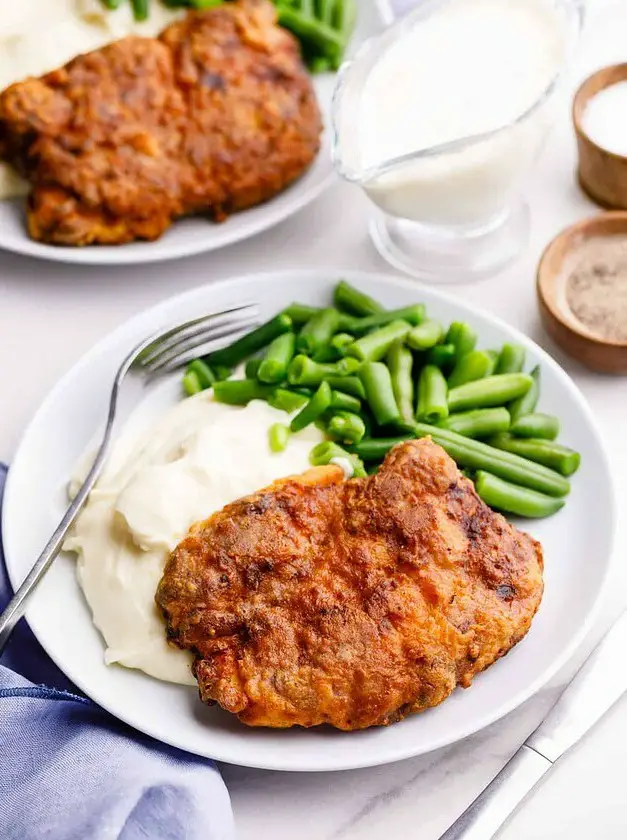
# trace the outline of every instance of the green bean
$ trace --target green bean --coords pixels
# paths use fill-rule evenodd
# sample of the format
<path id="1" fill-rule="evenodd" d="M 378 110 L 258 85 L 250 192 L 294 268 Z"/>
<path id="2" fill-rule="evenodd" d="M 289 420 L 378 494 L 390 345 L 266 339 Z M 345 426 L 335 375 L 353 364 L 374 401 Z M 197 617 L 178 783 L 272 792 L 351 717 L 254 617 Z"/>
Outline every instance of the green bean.
<path id="1" fill-rule="evenodd" d="M 318 21 L 302 12 L 281 4 L 277 9 L 278 23 L 292 32 L 299 39 L 312 47 L 320 50 L 331 59 L 343 54 L 345 47 L 345 41 L 343 35 L 331 26 Z"/>
<path id="2" fill-rule="evenodd" d="M 229 379 L 232 375 L 233 371 L 231 367 L 224 365 L 217 364 L 212 366 L 213 371 L 217 380 L 222 381 Z"/>
<path id="3" fill-rule="evenodd" d="M 411 329 L 410 324 L 405 321 L 399 320 L 390 323 L 383 327 L 372 332 L 353 342 L 347 349 L 347 355 L 363 361 L 378 361 L 384 358 L 391 346 L 398 340 L 404 338 Z"/>
<path id="4" fill-rule="evenodd" d="M 492 358 L 484 351 L 474 350 L 462 356 L 457 362 L 449 379 L 448 384 L 451 389 L 458 387 L 467 383 L 486 378 L 489 374 L 494 365 Z"/>
<path id="5" fill-rule="evenodd" d="M 131 4 L 133 11 L 134 19 L 139 22 L 147 20 L 149 15 L 149 0 L 131 0 Z"/>
<path id="6" fill-rule="evenodd" d="M 347 412 L 338 412 L 332 416 L 327 425 L 327 430 L 330 436 L 346 443 L 358 443 L 365 436 L 366 430 L 365 424 L 362 418 L 358 415 Z"/>
<path id="7" fill-rule="evenodd" d="M 317 7 L 317 17 L 325 23 L 332 24 L 334 9 L 336 0 L 318 0 Z M 343 283 L 346 281 L 340 281 Z"/>
<path id="8" fill-rule="evenodd" d="M 465 322 L 453 322 L 449 328 L 444 341 L 445 344 L 453 344 L 456 351 L 456 356 L 458 360 L 468 353 L 475 349 L 477 338 L 476 332 Z"/>
<path id="9" fill-rule="evenodd" d="M 355 397 L 361 400 L 366 400 L 366 393 L 363 385 L 360 379 L 356 376 L 351 376 L 331 374 L 325 377 L 333 389 Z"/>
<path id="10" fill-rule="evenodd" d="M 441 323 L 433 320 L 425 320 L 424 322 L 413 328 L 407 336 L 406 341 L 409 346 L 415 350 L 428 350 L 438 344 L 442 339 L 444 335 L 444 329 Z"/>
<path id="11" fill-rule="evenodd" d="M 327 382 L 322 382 L 315 393 L 308 402 L 292 420 L 290 426 L 292 432 L 298 432 L 317 420 L 331 406 L 332 396 L 331 388 Z"/>
<path id="12" fill-rule="evenodd" d="M 343 370 L 338 369 L 338 364 L 319 363 L 314 361 L 308 357 L 303 355 L 296 355 L 288 367 L 287 377 L 290 384 L 296 386 L 306 386 L 317 387 L 323 381 L 329 377 L 334 376 L 341 377 L 345 376 Z"/>
<path id="13" fill-rule="evenodd" d="M 488 356 L 490 360 L 490 367 L 488 373 L 485 375 L 489 376 L 494 375 L 498 361 L 499 355 L 498 351 L 492 349 L 484 351 Z"/>
<path id="14" fill-rule="evenodd" d="M 539 464 L 510 453 L 496 449 L 485 443 L 467 438 L 453 432 L 422 423 L 416 423 L 413 428 L 415 436 L 420 438 L 429 436 L 455 460 L 459 467 L 471 470 L 484 470 L 513 483 L 557 497 L 566 496 L 570 490 L 569 481 L 558 473 Z M 377 440 L 377 457 L 382 458 L 390 448 L 400 442 L 406 441 L 407 437 L 403 436 L 395 439 Z M 367 460 L 373 460 L 365 455 L 368 450 L 369 440 L 365 439 L 350 450 Z M 383 442 L 388 444 L 387 450 L 382 446 Z"/>
<path id="15" fill-rule="evenodd" d="M 362 317 L 374 315 L 384 311 L 384 307 L 372 298 L 357 289 L 346 281 L 342 279 L 337 285 L 334 291 L 334 304 L 340 309 L 352 315 Z"/>
<path id="16" fill-rule="evenodd" d="M 270 448 L 273 453 L 280 453 L 284 451 L 288 445 L 290 434 L 290 429 L 286 426 L 280 423 L 275 423 L 269 428 L 268 433 L 269 444 Z"/>
<path id="17" fill-rule="evenodd" d="M 378 461 L 382 461 L 393 447 L 397 445 L 415 439 L 410 434 L 392 438 L 365 438 L 353 447 L 349 450 L 367 462 Z"/>
<path id="18" fill-rule="evenodd" d="M 250 359 L 246 362 L 245 369 L 245 375 L 247 379 L 253 379 L 257 378 L 257 374 L 262 361 L 260 358 L 255 357 Z"/>
<path id="19" fill-rule="evenodd" d="M 513 484 L 484 471 L 478 471 L 475 480 L 475 486 L 477 493 L 483 501 L 491 507 L 504 512 L 528 518 L 542 518 L 550 516 L 558 512 L 565 504 L 564 499 L 552 497 L 540 492 Z"/>
<path id="20" fill-rule="evenodd" d="M 268 396 L 267 401 L 272 407 L 290 414 L 302 408 L 307 402 L 310 396 L 278 388 Z"/>
<path id="21" fill-rule="evenodd" d="M 333 389 L 332 394 L 331 410 L 346 411 L 354 413 L 359 412 L 361 408 L 361 403 L 359 399 L 351 395 Z"/>
<path id="22" fill-rule="evenodd" d="M 349 333 L 354 336 L 357 334 L 360 324 L 363 319 L 346 313 L 340 312 L 339 319 L 338 329 L 343 332 Z"/>
<path id="23" fill-rule="evenodd" d="M 245 405 L 254 400 L 266 400 L 272 392 L 272 387 L 264 385 L 255 380 L 245 379 L 243 380 L 232 380 L 216 382 L 213 387 L 214 398 L 219 402 L 231 405 Z"/>
<path id="24" fill-rule="evenodd" d="M 366 477 L 366 472 L 363 463 L 354 453 L 351 453 L 341 447 L 337 443 L 330 441 L 325 441 L 312 448 L 309 459 L 312 466 L 325 466 L 339 459 L 346 460 L 353 467 L 353 477 Z"/>
<path id="25" fill-rule="evenodd" d="M 358 372 L 362 365 L 361 361 L 353 357 L 346 356 L 338 361 L 335 366 L 339 375 L 352 375 Z"/>
<path id="26" fill-rule="evenodd" d="M 114 10 L 120 7 L 125 0 L 103 0 L 104 4 L 107 9 Z"/>
<path id="27" fill-rule="evenodd" d="M 356 335 L 362 335 L 371 330 L 380 328 L 392 322 L 401 320 L 406 321 L 412 326 L 416 326 L 423 322 L 426 314 L 426 310 L 424 304 L 416 304 L 411 306 L 395 310 L 386 311 L 367 317 L 355 319 L 352 329 L 346 330 Z"/>
<path id="28" fill-rule="evenodd" d="M 326 347 L 322 348 L 314 357 L 314 361 L 321 362 L 335 362 L 341 359 L 346 355 L 346 351 L 349 345 L 353 344 L 355 340 L 354 336 L 347 333 L 337 333 Z"/>
<path id="29" fill-rule="evenodd" d="M 349 345 L 353 343 L 354 338 L 351 334 L 339 332 L 331 340 L 331 346 L 342 356 L 344 356 Z"/>
<path id="30" fill-rule="evenodd" d="M 198 393 L 200 393 L 203 389 L 198 376 L 196 372 L 188 370 L 183 377 L 182 381 L 183 389 L 188 396 L 193 396 Z"/>
<path id="31" fill-rule="evenodd" d="M 402 423 L 408 423 L 414 421 L 414 385 L 412 372 L 413 366 L 413 356 L 410 350 L 402 345 L 402 341 L 398 341 L 393 344 L 388 353 L 387 362 L 391 377 L 393 390 Z"/>
<path id="32" fill-rule="evenodd" d="M 400 420 L 400 415 L 394 395 L 390 373 L 386 365 L 380 362 L 365 362 L 358 373 L 365 390 L 367 401 L 378 424 L 382 426 Z"/>
<path id="33" fill-rule="evenodd" d="M 339 319 L 339 314 L 337 310 L 332 308 L 327 308 L 322 310 L 310 319 L 301 330 L 296 339 L 296 346 L 299 352 L 312 356 L 322 348 L 328 345 L 331 339 L 338 329 Z"/>
<path id="34" fill-rule="evenodd" d="M 315 56 L 307 61 L 307 65 L 311 73 L 315 75 L 332 71 L 335 67 L 336 62 L 329 59 L 329 58 L 322 56 Z"/>
<path id="35" fill-rule="evenodd" d="M 456 350 L 454 344 L 442 344 L 432 348 L 427 354 L 426 360 L 428 364 L 434 365 L 442 370 L 447 371 L 454 365 L 456 357 Z"/>
<path id="36" fill-rule="evenodd" d="M 292 319 L 283 312 L 230 345 L 210 354 L 203 359 L 215 369 L 215 365 L 224 365 L 232 368 L 264 348 L 280 335 L 291 330 L 292 326 Z"/>
<path id="37" fill-rule="evenodd" d="M 440 369 L 433 365 L 426 365 L 421 372 L 418 384 L 418 397 L 416 411 L 416 418 L 429 422 L 437 422 L 447 417 L 449 412 L 447 400 L 447 383 Z"/>
<path id="38" fill-rule="evenodd" d="M 574 450 L 544 439 L 517 439 L 505 434 L 501 434 L 489 439 L 489 443 L 496 448 L 514 454 L 552 469 L 567 477 L 573 475 L 579 468 L 581 461 L 581 455 Z"/>
<path id="39" fill-rule="evenodd" d="M 216 380 L 214 373 L 209 366 L 200 359 L 195 359 L 187 365 L 186 372 L 188 373 L 192 372 L 195 373 L 203 390 L 212 387 Z"/>
<path id="40" fill-rule="evenodd" d="M 518 373 L 523 371 L 525 362 L 526 353 L 524 348 L 520 345 L 506 343 L 501 350 L 495 371 L 496 374 Z"/>
<path id="41" fill-rule="evenodd" d="M 533 381 L 531 388 L 523 395 L 512 401 L 508 407 L 513 423 L 521 417 L 534 412 L 538 403 L 540 394 L 541 374 L 540 366 L 538 365 L 532 370 L 530 375 Z"/>
<path id="42" fill-rule="evenodd" d="M 269 384 L 277 384 L 285 380 L 290 362 L 294 356 L 296 336 L 291 332 L 287 332 L 275 338 L 269 346 L 257 372 L 257 378 L 262 382 Z"/>
<path id="43" fill-rule="evenodd" d="M 291 320 L 294 326 L 302 326 L 312 319 L 312 317 L 321 311 L 319 308 L 297 303 L 292 303 L 284 310 L 283 314 L 287 315 Z"/>
<path id="44" fill-rule="evenodd" d="M 550 415 L 538 413 L 524 415 L 512 424 L 510 429 L 511 433 L 514 437 L 525 438 L 534 438 L 550 440 L 555 440 L 559 434 L 560 428 L 559 420 L 555 417 Z"/>
<path id="45" fill-rule="evenodd" d="M 478 439 L 484 438 L 507 431 L 510 425 L 510 417 L 506 408 L 499 408 L 483 409 L 461 413 L 451 415 L 437 424 L 441 428 L 455 432 L 469 438 Z"/>
<path id="46" fill-rule="evenodd" d="M 451 413 L 470 409 L 494 407 L 502 406 L 523 395 L 533 386 L 533 380 L 528 374 L 510 374 L 496 375 L 462 385 L 449 391 L 449 409 Z"/>
<path id="47" fill-rule="evenodd" d="M 356 0 L 338 0 L 335 5 L 333 24 L 340 32 L 343 39 L 344 45 L 343 49 L 337 54 L 333 69 L 338 70 L 340 66 L 343 55 L 355 27 L 358 13 Z"/>

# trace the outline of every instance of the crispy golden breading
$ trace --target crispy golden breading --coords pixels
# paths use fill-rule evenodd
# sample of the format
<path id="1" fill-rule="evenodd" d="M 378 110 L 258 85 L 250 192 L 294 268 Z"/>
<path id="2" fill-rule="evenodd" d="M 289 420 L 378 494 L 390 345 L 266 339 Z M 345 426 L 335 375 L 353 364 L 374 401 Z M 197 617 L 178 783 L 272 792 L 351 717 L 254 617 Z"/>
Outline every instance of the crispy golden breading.
<path id="1" fill-rule="evenodd" d="M 340 468 L 327 467 L 285 480 L 233 504 L 193 528 L 171 555 L 157 593 L 172 642 L 195 653 L 195 672 L 204 702 L 216 702 L 251 726 L 285 727 L 330 724 L 346 731 L 387 724 L 441 703 L 458 685 L 469 686 L 474 676 L 510 650 L 528 631 L 543 594 L 541 546 L 488 508 L 442 449 L 427 439 L 396 446 L 374 477 L 344 481 Z"/>
<path id="2" fill-rule="evenodd" d="M 217 220 L 273 197 L 305 172 L 319 151 L 322 123 L 311 81 L 302 63 L 296 39 L 276 25 L 274 7 L 265 0 L 242 0 L 202 12 L 193 12 L 166 28 L 158 39 L 130 37 L 78 58 L 55 72 L 11 86 L 0 95 L 0 155 L 17 166 L 33 185 L 28 208 L 28 225 L 32 238 L 62 245 L 113 244 L 159 237 L 177 216 L 205 212 Z"/>

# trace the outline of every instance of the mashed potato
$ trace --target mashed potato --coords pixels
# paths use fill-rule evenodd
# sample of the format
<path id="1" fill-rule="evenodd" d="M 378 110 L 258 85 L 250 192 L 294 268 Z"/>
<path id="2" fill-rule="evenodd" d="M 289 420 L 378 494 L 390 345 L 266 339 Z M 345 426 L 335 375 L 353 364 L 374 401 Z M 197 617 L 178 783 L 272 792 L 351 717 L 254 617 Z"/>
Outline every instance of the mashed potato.
<path id="1" fill-rule="evenodd" d="M 0 18 L 0 90 L 29 76 L 38 76 L 64 64 L 78 54 L 90 51 L 131 34 L 154 36 L 182 12 L 169 10 L 158 2 L 151 3 L 151 12 L 148 21 L 138 23 L 134 20 L 130 3 L 123 3 L 116 11 L 110 11 L 98 0 L 21 0 L 4 4 Z M 0 163 L 0 200 L 27 193 L 27 185 L 5 164 Z"/>
<path id="2" fill-rule="evenodd" d="M 124 435 L 115 446 L 107 467 L 64 548 L 78 554 L 78 577 L 93 614 L 94 622 L 106 641 L 105 661 L 141 670 L 159 679 L 193 685 L 190 654 L 167 645 L 164 624 L 153 599 L 168 556 L 194 522 L 205 519 L 228 503 L 270 484 L 273 480 L 309 469 L 309 452 L 322 438 L 322 433 L 313 426 L 292 437 L 284 453 L 272 454 L 268 442 L 268 429 L 274 422 L 286 423 L 287 415 L 258 400 L 241 409 L 216 403 L 208 391 L 175 405 L 139 442 Z"/>

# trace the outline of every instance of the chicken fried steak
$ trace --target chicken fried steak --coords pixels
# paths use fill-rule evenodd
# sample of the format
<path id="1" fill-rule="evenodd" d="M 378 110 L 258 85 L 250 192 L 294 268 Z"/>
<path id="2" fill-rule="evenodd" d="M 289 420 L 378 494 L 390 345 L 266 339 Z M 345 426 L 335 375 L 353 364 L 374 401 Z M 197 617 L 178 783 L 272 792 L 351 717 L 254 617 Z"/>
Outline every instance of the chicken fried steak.
<path id="1" fill-rule="evenodd" d="M 131 37 L 77 58 L 55 72 L 11 86 L 0 95 L 0 154 L 33 183 L 28 206 L 28 230 L 34 239 L 63 245 L 114 244 L 159 237 L 178 216 L 203 212 L 220 221 L 229 214 L 272 198 L 305 172 L 319 151 L 322 122 L 311 81 L 301 60 L 299 45 L 293 36 L 275 24 L 275 8 L 266 0 L 242 0 L 202 12 L 190 12 L 184 19 L 167 27 L 158 39 Z"/>
<path id="2" fill-rule="evenodd" d="M 459 685 L 469 687 L 474 676 L 508 652 L 527 633 L 543 593 L 541 546 L 486 506 L 443 449 L 428 440 L 407 442 L 392 450 L 375 476 L 345 481 L 340 468 L 326 467 L 284 480 L 230 505 L 193 528 L 171 555 L 156 595 L 165 616 L 171 641 L 196 655 L 194 670 L 204 702 L 217 702 L 250 726 L 289 727 L 329 724 L 346 731 L 387 724 L 441 703 Z"/>

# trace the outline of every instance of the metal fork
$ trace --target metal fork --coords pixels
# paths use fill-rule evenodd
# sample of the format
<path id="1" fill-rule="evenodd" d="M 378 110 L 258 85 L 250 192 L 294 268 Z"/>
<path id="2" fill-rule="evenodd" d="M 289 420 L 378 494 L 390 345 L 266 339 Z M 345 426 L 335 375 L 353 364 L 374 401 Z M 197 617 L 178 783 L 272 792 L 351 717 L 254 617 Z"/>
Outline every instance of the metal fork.
<path id="1" fill-rule="evenodd" d="M 235 307 L 186 322 L 144 340 L 124 359 L 115 376 L 111 392 L 106 427 L 92 467 L 56 529 L 29 573 L 0 617 L 0 653 L 1 655 L 16 624 L 24 614 L 29 598 L 59 553 L 66 537 L 103 470 L 113 437 L 114 426 L 124 387 L 135 378 L 134 374 L 138 374 L 144 385 L 163 375 L 176 371 L 197 356 L 201 347 L 205 353 L 217 349 L 229 340 L 239 337 L 258 323 L 256 304 L 251 303 Z"/>

